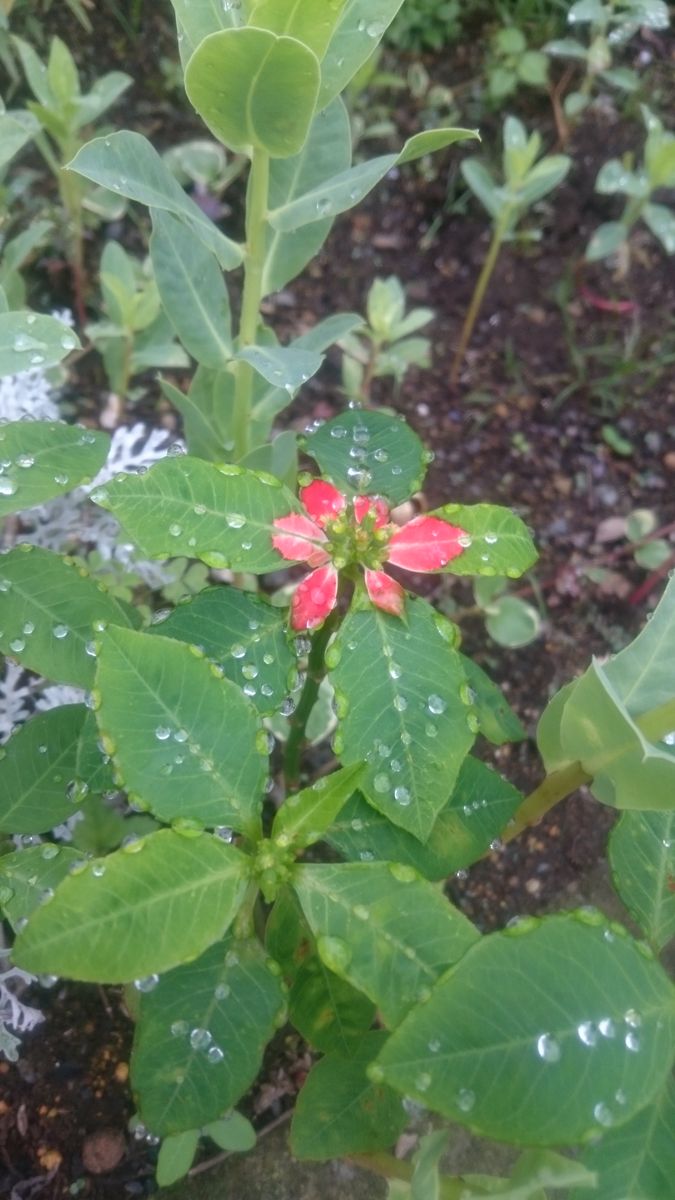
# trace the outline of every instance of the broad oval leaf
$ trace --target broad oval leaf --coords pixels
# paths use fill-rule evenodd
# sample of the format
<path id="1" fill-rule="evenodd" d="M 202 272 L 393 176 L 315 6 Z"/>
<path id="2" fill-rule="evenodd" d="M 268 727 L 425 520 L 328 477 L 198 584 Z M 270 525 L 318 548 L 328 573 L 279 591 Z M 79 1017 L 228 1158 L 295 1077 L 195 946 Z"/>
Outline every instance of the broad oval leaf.
<path id="1" fill-rule="evenodd" d="M 509 742 L 522 741 L 526 736 L 526 732 L 519 718 L 511 708 L 503 692 L 471 658 L 463 655 L 462 662 L 468 686 L 473 694 L 472 699 L 480 726 L 480 732 L 492 743 L 499 746 Z"/>
<path id="2" fill-rule="evenodd" d="M 11 159 L 39 132 L 39 122 L 28 113 L 10 113 L 3 111 L 0 115 L 0 169 L 4 168 Z"/>
<path id="3" fill-rule="evenodd" d="M 609 843 L 609 858 L 615 887 L 624 903 L 642 929 L 652 945 L 659 951 L 675 936 L 675 812 L 648 812 L 625 812 L 611 833 Z"/>
<path id="4" fill-rule="evenodd" d="M 26 311 L 0 312 L 0 377 L 17 374 L 38 367 L 46 369 L 60 363 L 71 351 L 80 348 L 80 342 L 73 330 L 55 318 Z"/>
<path id="5" fill-rule="evenodd" d="M 46 842 L 0 856 L 0 908 L 14 930 L 18 932 L 23 926 L 25 921 L 59 885 L 69 873 L 72 867 L 82 857 L 78 851 L 68 846 L 58 846 L 53 843 Z"/>
<path id="6" fill-rule="evenodd" d="M 125 983 L 168 970 L 203 952 L 209 945 L 223 937 L 239 908 L 249 877 L 248 859 L 233 847 L 208 833 L 190 837 L 163 829 L 103 859 L 93 860 L 61 882 L 54 898 L 34 912 L 15 943 L 14 958 L 18 966 L 36 974 L 53 973 L 87 982 Z"/>
<path id="7" fill-rule="evenodd" d="M 660 811 L 672 810 L 675 791 L 675 757 L 669 746 L 651 743 L 630 714 L 605 672 L 597 663 L 593 663 L 570 691 L 560 719 L 560 740 L 563 753 L 569 762 L 579 762 L 592 781 L 591 790 L 600 802 L 619 808 Z"/>
<path id="8" fill-rule="evenodd" d="M 186 817 L 209 826 L 229 826 L 256 836 L 259 832 L 260 812 L 267 762 L 259 748 L 260 725 L 250 701 L 193 647 L 169 638 L 112 628 L 102 637 L 96 680 L 97 719 L 108 751 L 112 756 L 127 789 L 163 821 Z"/>
<path id="9" fill-rule="evenodd" d="M 268 208 L 274 210 L 291 203 L 300 196 L 327 182 L 337 172 L 347 169 L 351 163 L 352 142 L 349 116 L 343 102 L 337 98 L 332 104 L 314 117 L 307 139 L 299 155 L 290 158 L 273 160 L 270 172 Z M 265 294 L 282 289 L 291 280 L 297 276 L 323 245 L 333 224 L 331 216 L 298 230 L 284 233 L 269 226 L 263 282 L 263 290 Z"/>
<path id="10" fill-rule="evenodd" d="M 318 107 L 323 108 L 342 91 L 375 51 L 384 34 L 401 7 L 403 0 L 348 0 L 325 54 L 322 64 L 322 84 Z"/>
<path id="11" fill-rule="evenodd" d="M 329 653 L 333 666 L 330 676 L 341 715 L 338 737 L 339 755 L 345 764 L 366 761 L 368 773 L 360 785 L 370 804 L 403 829 L 425 841 L 454 786 L 459 770 L 475 739 L 475 728 L 460 655 L 449 645 L 430 605 L 421 599 L 407 599 L 405 621 L 371 607 L 349 612 Z"/>
<path id="12" fill-rule="evenodd" d="M 481 761 L 467 756 L 462 765 L 451 796 L 439 814 L 426 841 L 422 843 L 413 835 L 398 827 L 365 801 L 359 792 L 349 800 L 330 829 L 326 841 L 344 857 L 352 861 L 376 860 L 402 863 L 413 867 L 429 880 L 441 881 L 479 860 L 502 833 L 522 802 L 522 796 L 511 784 Z"/>
<path id="13" fill-rule="evenodd" d="M 44 833 L 74 815 L 88 794 L 98 794 L 112 787 L 112 774 L 97 746 L 97 730 L 93 714 L 83 705 L 66 705 L 35 715 L 12 736 L 3 748 L 0 760 L 0 831 L 15 834 L 31 834 Z"/>
<path id="14" fill-rule="evenodd" d="M 185 67 L 198 45 L 209 35 L 224 29 L 235 28 L 246 22 L 251 0 L 242 0 L 238 3 L 226 3 L 216 0 L 170 0 L 175 11 L 178 33 L 178 42 L 182 65 Z"/>
<path id="15" fill-rule="evenodd" d="M 37 421 L 19 421 L 0 426 L 0 456 L 4 463 L 10 463 L 0 472 L 0 517 L 39 505 L 94 478 L 106 460 L 110 443 L 108 435 L 59 422 Z"/>
<path id="16" fill-rule="evenodd" d="M 470 506 L 449 503 L 432 514 L 462 528 L 471 540 L 462 554 L 452 560 L 445 568 L 445 573 L 462 575 L 503 576 L 512 579 L 518 578 L 536 562 L 537 554 L 532 538 L 523 521 L 508 508 L 486 504 Z"/>
<path id="17" fill-rule="evenodd" d="M 296 39 L 308 47 L 321 59 L 325 52 L 348 0 L 332 0 L 329 4 L 322 0 L 261 0 L 254 0 L 249 24 L 255 27 L 266 29 L 278 35 L 286 35 Z"/>
<path id="18" fill-rule="evenodd" d="M 172 1134 L 202 1126 L 221 1117 L 251 1085 L 259 1069 L 265 1047 L 285 1015 L 285 1000 L 277 967 L 266 955 L 257 941 L 238 941 L 230 934 L 196 959 L 167 973 L 142 999 L 131 1062 L 131 1077 L 143 1122 L 156 1134 Z"/>
<path id="19" fill-rule="evenodd" d="M 313 352 L 292 346 L 249 346 L 239 351 L 235 357 L 248 363 L 263 379 L 277 388 L 281 388 L 287 393 L 289 401 L 297 390 L 321 368 L 323 357 Z"/>
<path id="20" fill-rule="evenodd" d="M 672 1189 L 673 1169 L 673 1131 L 675 1127 L 675 1077 L 671 1076 L 661 1094 L 629 1122 L 616 1129 L 607 1131 L 601 1140 L 583 1152 L 582 1163 L 597 1175 L 597 1187 L 591 1190 L 579 1188 L 573 1195 L 596 1200 L 664 1200 Z"/>
<path id="21" fill-rule="evenodd" d="M 408 1122 L 408 1117 L 399 1096 L 385 1085 L 369 1080 L 367 1069 L 386 1043 L 387 1034 L 380 1030 L 366 1035 L 348 1057 L 335 1052 L 329 1054 L 314 1066 L 300 1092 L 293 1116 L 290 1139 L 292 1153 L 297 1159 L 324 1160 L 387 1149 L 394 1145 Z"/>
<path id="22" fill-rule="evenodd" d="M 429 1002 L 413 1010 L 390 1040 L 378 1062 L 379 1074 L 393 1087 L 420 1100 L 427 1107 L 486 1136 L 518 1144 L 540 1145 L 573 1143 L 627 1120 L 657 1094 L 669 1074 L 675 1048 L 675 1007 L 673 986 L 656 960 L 641 954 L 639 946 L 618 927 L 611 928 L 597 911 L 523 921 L 520 926 L 484 938 L 435 987 Z"/>
<path id="23" fill-rule="evenodd" d="M 232 587 L 221 587 L 205 589 L 197 597 L 177 607 L 166 620 L 153 626 L 149 632 L 196 645 L 221 668 L 228 679 L 242 689 L 259 713 L 268 715 L 278 710 L 289 691 L 291 673 L 296 665 L 296 658 L 290 646 L 286 633 L 287 620 L 285 610 L 274 607 L 261 597 Z"/>
<path id="24" fill-rule="evenodd" d="M 182 415 L 184 432 L 189 454 L 209 461 L 221 462 L 228 460 L 234 449 L 233 424 L 232 420 L 235 383 L 234 375 L 226 369 L 213 370 L 199 365 L 193 377 L 187 395 L 165 379 L 159 382 L 166 397 Z"/>
<path id="25" fill-rule="evenodd" d="M 104 138 L 95 138 L 80 149 L 67 168 L 116 193 L 154 209 L 166 211 L 187 222 L 200 239 L 216 256 L 222 267 L 227 270 L 237 267 L 243 262 L 243 252 L 240 246 L 224 235 L 195 203 L 187 195 L 149 141 L 139 134 L 127 131 L 121 131 Z"/>
<path id="26" fill-rule="evenodd" d="M 0 560 L 0 651 L 48 679 L 85 688 L 92 686 L 95 670 L 95 629 L 107 623 L 128 627 L 139 619 L 134 610 L 105 591 L 103 587 L 72 561 L 31 545 L 23 545 L 5 554 Z"/>
<path id="27" fill-rule="evenodd" d="M 401 864 L 302 865 L 295 869 L 293 884 L 325 965 L 375 1002 L 386 1025 L 395 1027 L 412 1007 L 425 997 L 446 966 L 456 963 L 479 938 L 477 930 L 430 884 L 418 877 L 414 870 Z"/>
<path id="28" fill-rule="evenodd" d="M 201 559 L 210 566 L 258 573 L 278 569 L 285 561 L 272 546 L 275 518 L 300 510 L 296 498 L 273 477 L 231 465 L 214 465 L 195 458 L 180 456 L 162 460 L 143 475 L 125 475 L 93 491 L 91 497 L 94 502 L 112 511 L 144 554 L 153 558 L 184 556 Z"/>
<path id="29" fill-rule="evenodd" d="M 166 1188 L 186 1176 L 192 1165 L 199 1142 L 200 1135 L 199 1130 L 194 1129 L 180 1134 L 171 1135 L 163 1140 L 158 1154 L 156 1170 L 156 1181 L 160 1188 Z"/>
<path id="30" fill-rule="evenodd" d="M 240 152 L 249 152 L 252 146 L 274 157 L 284 158 L 298 153 L 305 142 L 315 108 L 320 82 L 319 62 L 311 50 L 292 37 L 277 36 L 265 30 L 248 27 L 211 34 L 200 45 L 191 58 L 185 73 L 185 86 L 189 99 L 212 133 L 229 147 Z"/>
<path id="31" fill-rule="evenodd" d="M 231 318 L 228 292 L 217 258 L 203 243 L 191 227 L 170 213 L 160 210 L 152 210 L 153 230 L 150 242 L 150 251 L 153 268 L 163 307 L 183 345 L 198 362 L 216 370 L 224 366 L 232 356 Z"/>
<path id="32" fill-rule="evenodd" d="M 641 631 L 631 644 L 611 659 L 604 667 L 605 674 L 620 696 L 631 716 L 638 716 L 650 709 L 659 707 L 672 699 L 674 690 L 672 662 L 675 657 L 675 577 L 668 582 L 660 602 Z"/>
<path id="33" fill-rule="evenodd" d="M 357 493 L 382 494 L 393 504 L 401 503 L 422 486 L 428 458 L 420 440 L 411 428 L 395 414 L 374 410 L 350 409 L 323 425 L 307 439 L 306 450 L 318 463 L 322 474 L 347 494 Z"/>

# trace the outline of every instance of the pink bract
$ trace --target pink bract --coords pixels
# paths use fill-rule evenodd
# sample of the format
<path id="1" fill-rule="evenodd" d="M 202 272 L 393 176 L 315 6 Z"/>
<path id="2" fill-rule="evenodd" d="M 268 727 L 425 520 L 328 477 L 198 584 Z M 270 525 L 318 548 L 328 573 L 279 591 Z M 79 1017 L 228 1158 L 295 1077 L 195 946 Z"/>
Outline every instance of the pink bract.
<path id="1" fill-rule="evenodd" d="M 388 561 L 399 567 L 418 572 L 433 572 L 441 569 L 465 551 L 459 539 L 466 536 L 465 531 L 443 520 L 429 516 L 420 516 L 412 520 L 393 534 L 388 549 Z"/>
<path id="2" fill-rule="evenodd" d="M 315 570 L 298 585 L 292 600 L 292 627 L 297 630 L 311 630 L 322 624 L 336 605 L 338 585 L 338 572 L 331 564 Z"/>

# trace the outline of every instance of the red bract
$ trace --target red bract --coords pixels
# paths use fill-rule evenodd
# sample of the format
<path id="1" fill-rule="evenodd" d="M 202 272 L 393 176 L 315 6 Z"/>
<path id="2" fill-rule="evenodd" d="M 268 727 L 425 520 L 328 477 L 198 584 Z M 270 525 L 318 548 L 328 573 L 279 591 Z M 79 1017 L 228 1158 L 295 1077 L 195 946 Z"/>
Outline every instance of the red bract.
<path id="1" fill-rule="evenodd" d="M 337 488 L 323 480 L 316 480 L 300 490 L 300 498 L 307 515 L 293 514 L 275 520 L 274 525 L 281 532 L 272 536 L 273 545 L 282 556 L 291 561 L 303 561 L 315 569 L 297 588 L 292 602 L 291 623 L 295 630 L 311 630 L 322 624 L 337 603 L 338 568 L 355 561 L 364 567 L 366 588 L 371 602 L 385 612 L 401 617 L 404 610 L 405 591 L 397 582 L 379 568 L 385 562 L 416 572 L 439 571 L 471 544 L 464 530 L 436 517 L 419 516 L 400 528 L 391 524 L 388 505 L 380 496 L 358 496 L 351 503 Z"/>

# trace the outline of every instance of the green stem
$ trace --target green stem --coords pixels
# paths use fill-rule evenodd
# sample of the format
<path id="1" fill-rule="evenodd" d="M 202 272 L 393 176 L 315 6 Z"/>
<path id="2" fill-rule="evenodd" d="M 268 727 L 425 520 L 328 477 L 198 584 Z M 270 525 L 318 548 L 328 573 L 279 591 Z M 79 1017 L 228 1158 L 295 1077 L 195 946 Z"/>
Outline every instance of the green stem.
<path id="1" fill-rule="evenodd" d="M 463 362 L 469 344 L 484 300 L 485 294 L 496 265 L 504 238 L 506 226 L 502 219 L 495 224 L 489 249 L 480 274 L 476 283 L 469 307 L 466 314 L 458 346 L 452 364 L 449 381 L 452 388 L 456 387 Z"/>
<path id="2" fill-rule="evenodd" d="M 84 264 L 84 228 L 81 183 L 78 177 L 64 168 L 59 168 L 57 174 L 58 184 L 62 202 L 67 218 L 67 234 L 70 247 L 70 262 L 72 274 L 75 305 L 79 322 L 82 327 L 86 324 L 85 291 L 86 287 Z M 70 146 L 64 153 L 64 157 L 67 162 L 74 156 L 75 150 Z"/>
<path id="3" fill-rule="evenodd" d="M 299 788 L 301 755 L 304 745 L 307 722 L 317 699 L 320 686 L 325 674 L 325 651 L 337 621 L 337 616 L 334 612 L 313 637 L 308 662 L 307 676 L 297 708 L 289 721 L 290 729 L 284 755 L 284 774 L 287 792 L 292 792 Z"/>
<path id="4" fill-rule="evenodd" d="M 269 185 L 270 160 L 268 153 L 255 149 L 252 157 L 247 200 L 247 245 L 245 261 L 245 278 L 239 332 L 239 349 L 255 344 L 260 315 L 266 247 L 266 225 Z M 254 375 L 253 368 L 247 363 L 239 361 L 236 366 L 233 431 L 235 460 L 240 460 L 246 455 L 250 447 L 251 405 Z"/>
<path id="5" fill-rule="evenodd" d="M 592 779 L 579 763 L 574 763 L 548 775 L 536 789 L 524 800 L 504 834 L 503 841 L 509 842 L 515 839 L 528 827 L 539 822 L 554 806 Z M 675 697 L 662 705 L 636 718 L 634 722 L 647 739 L 654 742 L 660 741 L 669 733 L 675 729 Z"/>

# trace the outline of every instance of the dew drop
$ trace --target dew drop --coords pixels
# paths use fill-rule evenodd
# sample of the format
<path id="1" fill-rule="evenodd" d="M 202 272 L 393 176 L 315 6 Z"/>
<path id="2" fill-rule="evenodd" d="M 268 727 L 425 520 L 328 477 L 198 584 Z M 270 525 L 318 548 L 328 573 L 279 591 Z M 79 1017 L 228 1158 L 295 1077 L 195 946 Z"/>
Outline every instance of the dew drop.
<path id="1" fill-rule="evenodd" d="M 445 701 L 438 695 L 433 694 L 428 697 L 427 705 L 429 712 L 435 715 L 439 715 L 443 713 L 447 706 Z"/>
<path id="2" fill-rule="evenodd" d="M 171 736 L 171 732 L 170 728 L 163 726 L 158 726 L 155 730 L 155 737 L 158 741 L 162 742 L 168 740 Z"/>
<path id="3" fill-rule="evenodd" d="M 200 1027 L 194 1027 L 190 1033 L 189 1039 L 191 1047 L 196 1050 L 207 1050 L 210 1046 L 213 1040 L 212 1035 L 208 1030 Z"/>
<path id="4" fill-rule="evenodd" d="M 475 1106 L 476 1098 L 475 1093 L 469 1089 L 461 1089 L 458 1093 L 456 1098 L 457 1106 L 462 1112 L 467 1113 L 471 1111 Z"/>
<path id="5" fill-rule="evenodd" d="M 136 990 L 144 994 L 152 992 L 159 982 L 159 975 L 153 974 L 146 977 L 137 979 L 134 982 L 134 986 Z"/>
<path id="6" fill-rule="evenodd" d="M 542 1060 L 547 1063 L 555 1063 L 559 1061 L 561 1056 L 561 1049 L 559 1043 L 550 1033 L 546 1033 L 539 1036 L 536 1045 L 537 1053 Z"/>

